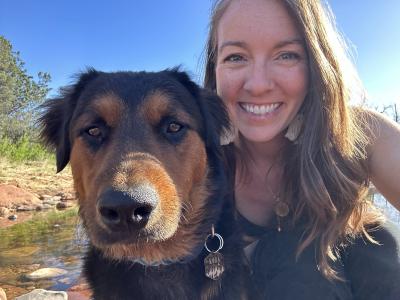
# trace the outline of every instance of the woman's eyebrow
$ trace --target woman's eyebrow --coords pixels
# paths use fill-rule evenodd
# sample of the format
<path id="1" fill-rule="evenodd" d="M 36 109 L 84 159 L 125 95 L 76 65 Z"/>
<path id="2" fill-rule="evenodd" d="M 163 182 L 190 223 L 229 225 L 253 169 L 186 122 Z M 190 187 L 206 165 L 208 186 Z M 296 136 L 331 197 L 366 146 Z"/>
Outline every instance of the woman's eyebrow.
<path id="1" fill-rule="evenodd" d="M 277 49 L 282 48 L 289 45 L 296 44 L 301 46 L 304 47 L 304 40 L 300 38 L 294 38 L 292 39 L 284 40 L 277 43 L 274 47 L 274 49 Z"/>
<path id="2" fill-rule="evenodd" d="M 296 44 L 294 45 L 299 45 L 303 47 L 305 46 L 304 44 L 304 40 L 301 38 L 297 38 L 296 36 L 296 38 L 279 41 L 273 48 L 276 49 L 282 48 L 289 45 Z M 247 47 L 245 42 L 243 41 L 225 41 L 219 46 L 218 51 L 221 52 L 225 47 L 232 46 L 238 47 L 245 48 Z"/>
<path id="3" fill-rule="evenodd" d="M 227 41 L 223 42 L 219 47 L 218 50 L 219 52 L 223 50 L 223 48 L 230 46 L 234 46 L 244 48 L 246 48 L 246 43 L 242 41 Z"/>

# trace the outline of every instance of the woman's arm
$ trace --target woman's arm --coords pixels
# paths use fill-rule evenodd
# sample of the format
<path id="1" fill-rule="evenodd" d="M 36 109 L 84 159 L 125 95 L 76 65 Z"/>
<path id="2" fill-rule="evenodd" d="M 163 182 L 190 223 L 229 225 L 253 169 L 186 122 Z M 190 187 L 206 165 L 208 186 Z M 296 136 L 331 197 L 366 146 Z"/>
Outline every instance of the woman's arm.
<path id="1" fill-rule="evenodd" d="M 369 111 L 371 117 L 367 118 L 373 134 L 368 152 L 368 157 L 371 180 L 380 193 L 395 207 L 400 211 L 400 125 L 391 120 L 382 114 L 373 111 Z"/>

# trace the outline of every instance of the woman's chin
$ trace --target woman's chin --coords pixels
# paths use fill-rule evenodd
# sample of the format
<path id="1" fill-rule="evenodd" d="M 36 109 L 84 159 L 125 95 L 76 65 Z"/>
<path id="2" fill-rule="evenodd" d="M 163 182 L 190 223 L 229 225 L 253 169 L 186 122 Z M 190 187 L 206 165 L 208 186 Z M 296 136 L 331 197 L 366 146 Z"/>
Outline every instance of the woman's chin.
<path id="1" fill-rule="evenodd" d="M 285 127 L 280 130 L 271 130 L 271 128 L 243 128 L 243 130 L 239 129 L 241 135 L 247 142 L 256 143 L 261 143 L 280 142 L 284 141 Z"/>

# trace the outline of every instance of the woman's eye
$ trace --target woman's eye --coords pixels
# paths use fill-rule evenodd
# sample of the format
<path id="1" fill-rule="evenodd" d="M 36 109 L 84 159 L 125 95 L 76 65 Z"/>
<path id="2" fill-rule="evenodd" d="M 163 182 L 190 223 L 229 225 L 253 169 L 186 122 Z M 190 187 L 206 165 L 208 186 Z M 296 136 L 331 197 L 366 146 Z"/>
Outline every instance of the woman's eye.
<path id="1" fill-rule="evenodd" d="M 242 56 L 238 54 L 234 54 L 230 55 L 225 58 L 224 57 L 224 62 L 239 62 L 244 60 L 243 56 Z"/>
<path id="2" fill-rule="evenodd" d="M 300 59 L 300 55 L 296 53 L 292 52 L 286 52 L 288 53 L 284 53 L 279 56 L 278 59 L 285 60 L 296 60 Z"/>
<path id="3" fill-rule="evenodd" d="M 170 133 L 176 133 L 180 131 L 183 127 L 184 126 L 176 122 L 172 122 L 168 125 L 167 130 L 167 132 Z"/>
<path id="4" fill-rule="evenodd" d="M 88 135 L 92 136 L 93 137 L 99 137 L 101 134 L 101 130 L 97 127 L 92 127 L 87 130 Z"/>

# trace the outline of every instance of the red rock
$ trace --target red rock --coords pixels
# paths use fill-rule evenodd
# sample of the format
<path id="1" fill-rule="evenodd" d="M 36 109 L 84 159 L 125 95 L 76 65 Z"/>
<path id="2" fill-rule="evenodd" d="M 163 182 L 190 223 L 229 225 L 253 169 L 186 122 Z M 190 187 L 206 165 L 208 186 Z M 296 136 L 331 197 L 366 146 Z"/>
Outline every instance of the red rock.
<path id="1" fill-rule="evenodd" d="M 68 299 L 71 300 L 90 300 L 91 298 L 91 293 L 89 291 L 83 292 L 84 291 L 79 292 L 75 292 L 69 291 L 67 292 L 68 296 Z"/>
<path id="2" fill-rule="evenodd" d="M 69 288 L 67 292 L 69 300 L 87 300 L 91 299 L 92 292 L 91 291 L 88 284 L 87 285 L 86 281 L 82 278 L 79 279 L 77 284 Z"/>
<path id="3" fill-rule="evenodd" d="M 31 206 L 40 205 L 41 203 L 40 199 L 36 195 L 18 187 L 11 185 L 4 184 L 0 184 L 0 207 L 13 208 L 23 205 L 27 205 Z"/>

